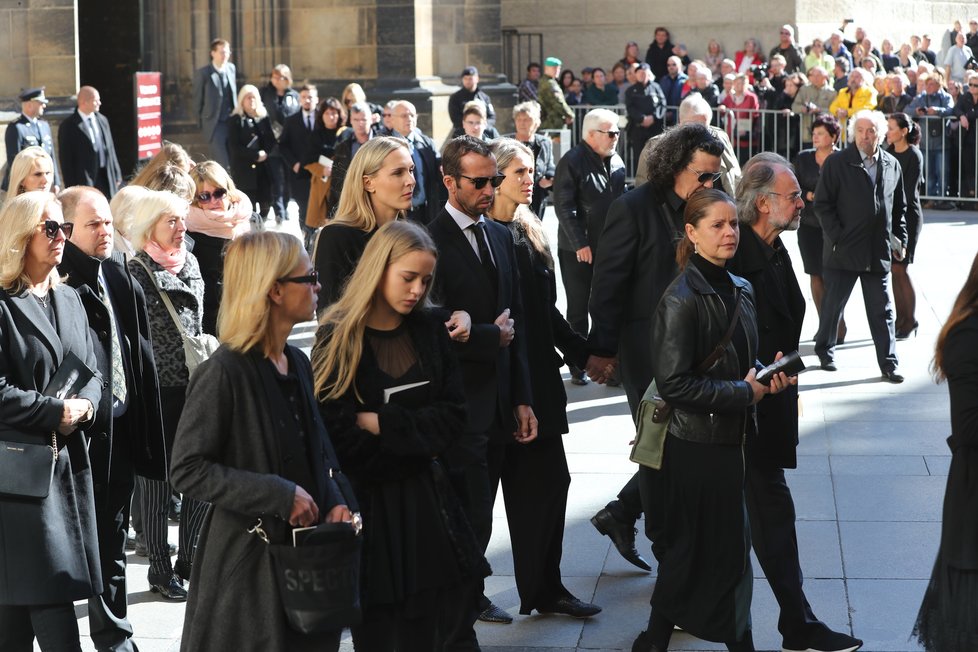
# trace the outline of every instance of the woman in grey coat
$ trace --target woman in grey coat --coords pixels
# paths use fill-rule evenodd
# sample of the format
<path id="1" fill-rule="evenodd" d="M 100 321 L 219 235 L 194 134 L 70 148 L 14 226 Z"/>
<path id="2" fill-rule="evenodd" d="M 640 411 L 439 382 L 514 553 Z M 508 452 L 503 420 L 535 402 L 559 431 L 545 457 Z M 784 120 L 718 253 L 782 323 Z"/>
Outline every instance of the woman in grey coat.
<path id="1" fill-rule="evenodd" d="M 327 522 L 349 522 L 353 518 L 347 506 L 353 495 L 340 489 L 336 457 L 313 399 L 312 371 L 308 357 L 286 342 L 294 324 L 314 318 L 319 279 L 300 241 L 287 233 L 266 232 L 248 234 L 230 243 L 225 259 L 224 293 L 217 323 L 223 344 L 191 377 L 186 406 L 177 432 L 170 474 L 175 487 L 189 496 L 213 504 L 201 534 L 185 618 L 181 650 L 224 650 L 274 652 L 337 651 L 340 631 L 306 636 L 289 628 L 266 543 L 248 530 L 260 522 L 271 543 L 291 542 L 291 529 Z"/>
<path id="2" fill-rule="evenodd" d="M 60 263 L 70 224 L 64 224 L 59 205 L 50 193 L 34 190 L 7 201 L 0 216 L 0 251 L 9 252 L 0 264 L 0 440 L 35 444 L 50 443 L 56 432 L 57 458 L 47 498 L 33 499 L 0 496 L 0 650 L 7 652 L 31 652 L 35 636 L 41 650 L 80 651 L 79 634 L 72 602 L 102 593 L 95 520 L 93 488 L 85 437 L 79 430 L 91 425 L 102 392 L 101 379 L 97 374 L 73 397 L 62 400 L 41 394 L 69 352 L 94 370 L 97 366 L 84 310 L 75 290 L 61 283 L 55 266 Z"/>

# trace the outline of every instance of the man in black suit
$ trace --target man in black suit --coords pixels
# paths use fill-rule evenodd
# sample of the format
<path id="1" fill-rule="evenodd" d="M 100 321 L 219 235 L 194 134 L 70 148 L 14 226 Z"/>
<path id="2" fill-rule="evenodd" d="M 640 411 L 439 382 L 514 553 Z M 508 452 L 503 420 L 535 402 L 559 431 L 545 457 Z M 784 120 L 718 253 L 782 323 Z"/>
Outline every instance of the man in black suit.
<path id="1" fill-rule="evenodd" d="M 438 214 L 444 200 L 440 172 L 440 157 L 432 139 L 422 133 L 417 127 L 417 112 L 413 104 L 407 101 L 399 101 L 392 108 L 391 123 L 394 136 L 399 136 L 408 140 L 415 165 L 414 175 L 416 180 L 411 208 L 408 214 L 408 218 L 423 224 L 429 224 Z"/>
<path id="2" fill-rule="evenodd" d="M 298 206 L 299 225 L 305 236 L 307 247 L 314 231 L 306 226 L 305 222 L 310 192 L 311 174 L 304 166 L 318 159 L 319 144 L 314 134 L 318 101 L 318 91 L 316 86 L 308 83 L 302 86 L 299 92 L 300 109 L 285 119 L 279 141 L 279 150 L 290 184 L 291 194 Z"/>
<path id="3" fill-rule="evenodd" d="M 757 405 L 757 429 L 748 429 L 746 451 L 746 496 L 754 549 L 769 584 L 780 606 L 778 628 L 783 637 L 783 649 L 846 652 L 857 649 L 863 642 L 846 634 L 834 632 L 816 618 L 803 590 L 803 577 L 799 561 L 793 500 L 783 470 L 797 467 L 796 450 L 798 442 L 798 385 L 789 385 L 781 393 L 767 397 Z M 740 244 L 735 256 L 727 266 L 730 271 L 749 280 L 753 285 L 759 338 L 757 358 L 764 364 L 771 364 L 779 352 L 787 354 L 798 349 L 805 310 L 805 302 L 789 257 L 779 235 L 785 230 L 797 230 L 804 205 L 799 184 L 788 162 L 778 155 L 765 152 L 748 161 L 738 191 L 738 213 L 742 224 Z"/>
<path id="4" fill-rule="evenodd" d="M 590 354 L 586 370 L 593 381 L 605 383 L 617 364 L 634 420 L 642 397 L 651 380 L 651 338 L 652 318 L 659 300 L 678 272 L 675 257 L 676 246 L 683 233 L 683 215 L 687 198 L 698 189 L 712 186 L 719 179 L 723 144 L 704 124 L 690 122 L 668 131 L 656 140 L 647 159 L 647 183 L 625 194 L 610 205 L 595 259 L 589 307 L 592 324 L 588 339 Z M 620 553 L 634 565 L 645 570 L 652 570 L 635 548 L 635 521 L 645 511 L 645 530 L 649 539 L 655 542 L 661 523 L 661 513 L 656 507 L 661 491 L 658 473 L 643 465 L 613 501 L 595 515 L 592 522 L 601 533 L 611 537 Z"/>
<path id="5" fill-rule="evenodd" d="M 58 136 L 65 186 L 93 186 L 99 189 L 110 200 L 121 186 L 123 180 L 108 119 L 99 112 L 101 104 L 99 91 L 91 86 L 82 86 L 77 93 L 77 108 L 60 126 Z"/>
<path id="6" fill-rule="evenodd" d="M 137 649 L 131 640 L 133 632 L 127 617 L 126 564 L 125 546 L 135 473 L 164 481 L 167 476 L 157 373 L 152 351 L 144 294 L 139 284 L 133 282 L 121 253 L 112 253 L 112 217 L 107 199 L 95 188 L 76 185 L 60 194 L 66 221 L 76 224 L 70 241 L 66 243 L 59 272 L 68 276 L 67 283 L 77 290 L 88 319 L 98 368 L 106 385 L 96 410 L 94 426 L 88 430 L 100 558 L 105 591 L 89 600 L 91 636 L 97 650 L 130 651 Z"/>
<path id="7" fill-rule="evenodd" d="M 10 168 L 13 160 L 20 151 L 30 146 L 40 146 L 48 153 L 53 163 L 53 191 L 57 192 L 62 186 L 57 156 L 55 154 L 51 128 L 48 122 L 41 119 L 48 101 L 44 93 L 45 87 L 27 89 L 19 95 L 22 111 L 18 119 L 8 124 L 5 135 L 7 163 L 5 167 L 2 185 L 2 190 L 8 190 Z"/>
<path id="8" fill-rule="evenodd" d="M 230 162 L 228 146 L 229 131 L 228 124 L 231 113 L 236 104 L 236 69 L 234 64 L 230 62 L 231 50 L 228 41 L 219 38 L 212 41 L 210 50 L 211 62 L 195 71 L 193 82 L 193 113 L 197 120 L 203 136 L 209 147 L 209 158 L 219 163 L 226 169 L 230 169 Z"/>
<path id="9" fill-rule="evenodd" d="M 428 227 L 439 251 L 439 273 L 435 280 L 434 295 L 448 311 L 463 310 L 469 313 L 472 323 L 468 341 L 455 344 L 461 366 L 468 411 L 466 432 L 457 445 L 445 456 L 475 535 L 485 550 L 491 533 L 493 500 L 499 481 L 505 444 L 513 438 L 527 443 L 536 437 L 536 419 L 533 413 L 523 331 L 521 298 L 513 239 L 507 228 L 484 217 L 501 179 L 494 158 L 485 142 L 465 135 L 451 140 L 443 151 L 443 179 L 450 200 Z M 478 615 L 493 608 L 504 621 L 507 614 L 482 599 L 481 582 L 456 601 L 457 609 L 446 615 L 446 650 L 479 650 L 473 626 Z"/>

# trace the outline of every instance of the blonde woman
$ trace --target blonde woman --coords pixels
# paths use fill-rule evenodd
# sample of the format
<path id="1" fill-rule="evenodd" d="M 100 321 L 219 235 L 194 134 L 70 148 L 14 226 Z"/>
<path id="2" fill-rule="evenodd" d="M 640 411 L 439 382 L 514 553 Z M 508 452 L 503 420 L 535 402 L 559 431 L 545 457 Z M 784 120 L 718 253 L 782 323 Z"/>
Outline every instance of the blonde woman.
<path id="1" fill-rule="evenodd" d="M 10 164 L 10 175 L 7 196 L 11 198 L 23 193 L 37 190 L 51 192 L 53 187 L 54 168 L 51 156 L 40 146 L 30 146 L 20 151 Z"/>
<path id="2" fill-rule="evenodd" d="M 184 148 L 178 144 L 164 140 L 161 148 L 138 172 L 134 178 L 130 181 L 130 185 L 150 186 L 150 180 L 156 176 L 158 170 L 167 166 L 175 166 L 187 173 L 195 164 Z"/>
<path id="3" fill-rule="evenodd" d="M 114 236 L 113 249 L 122 252 L 128 258 L 136 255 L 137 251 L 132 244 L 129 234 L 132 217 L 135 207 L 142 198 L 148 196 L 150 189 L 140 186 L 131 184 L 120 189 L 110 202 L 110 211 L 113 217 Z"/>
<path id="4" fill-rule="evenodd" d="M 174 321 L 163 299 L 163 292 L 175 308 L 182 328 L 188 335 L 200 335 L 202 330 L 204 284 L 196 257 L 187 250 L 185 241 L 186 219 L 189 207 L 186 201 L 169 192 L 147 190 L 146 195 L 134 203 L 129 221 L 128 236 L 137 253 L 129 263 L 130 272 L 145 294 L 160 387 L 160 398 L 167 453 L 172 455 L 175 432 L 183 409 L 189 378 L 180 329 Z M 167 533 L 167 522 L 171 491 L 169 483 L 136 476 L 142 498 L 143 529 L 149 558 L 148 578 L 151 590 L 168 600 L 179 601 L 186 600 L 187 592 L 182 583 L 190 577 L 197 537 L 208 505 L 187 497 L 183 502 L 180 517 L 180 543 L 175 567 L 171 562 Z"/>
<path id="5" fill-rule="evenodd" d="M 364 512 L 363 624 L 352 629 L 356 651 L 435 650 L 438 621 L 463 584 L 483 578 L 489 569 L 448 479 L 440 457 L 465 430 L 465 401 L 461 372 L 439 317 L 429 312 L 429 296 L 437 255 L 434 244 L 424 228 L 406 221 L 394 221 L 380 228 L 366 247 L 361 260 L 339 300 L 323 314 L 312 353 L 316 395 L 321 402 L 321 411 L 345 472 L 349 475 Z M 388 396 L 390 388 L 416 385 Z"/>
<path id="6" fill-rule="evenodd" d="M 57 271 L 72 224 L 64 223 L 60 206 L 53 194 L 34 190 L 9 199 L 0 212 L 0 250 L 7 252 L 0 263 L 0 331 L 4 334 L 0 353 L 0 412 L 5 440 L 34 444 L 51 444 L 55 432 L 58 453 L 47 497 L 23 500 L 0 495 L 0 556 L 5 562 L 0 578 L 0 651 L 32 650 L 35 637 L 41 650 L 80 652 L 79 632 L 72 602 L 98 595 L 102 590 L 92 480 L 85 435 L 77 430 L 91 425 L 102 392 L 101 379 L 97 374 L 73 398 L 61 400 L 41 393 L 55 374 L 64 354 L 73 353 L 94 371 L 96 362 L 84 309 L 76 290 L 62 283 Z"/>
<path id="7" fill-rule="evenodd" d="M 225 262 L 226 290 L 219 317 L 222 347 L 195 371 L 175 440 L 170 474 L 175 487 L 187 497 L 213 504 L 201 532 L 182 637 L 182 650 L 336 651 L 340 632 L 303 636 L 288 625 L 270 559 L 258 537 L 246 531 L 259 519 L 272 544 L 292 542 L 291 528 L 352 521 L 353 496 L 336 472 L 339 467 L 313 396 L 313 382 L 309 358 L 286 341 L 295 324 L 314 318 L 318 278 L 300 241 L 288 233 L 263 232 L 247 234 L 229 244 Z"/>
<path id="8" fill-rule="evenodd" d="M 237 103 L 228 122 L 229 128 L 228 146 L 230 159 L 230 172 L 240 190 L 249 197 L 255 210 L 263 216 L 267 215 L 271 202 L 271 178 L 268 166 L 269 155 L 276 148 L 277 144 L 266 109 L 263 104 L 258 90 L 254 85 L 246 84 L 239 90 Z"/>

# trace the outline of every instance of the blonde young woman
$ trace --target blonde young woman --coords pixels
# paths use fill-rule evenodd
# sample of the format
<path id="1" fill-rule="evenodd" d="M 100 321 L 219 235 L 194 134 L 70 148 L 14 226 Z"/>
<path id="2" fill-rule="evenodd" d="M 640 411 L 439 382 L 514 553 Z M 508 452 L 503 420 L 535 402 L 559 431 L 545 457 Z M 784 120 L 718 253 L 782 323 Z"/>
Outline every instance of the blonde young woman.
<path id="1" fill-rule="evenodd" d="M 50 156 L 43 148 L 36 146 L 30 146 L 20 151 L 12 161 L 7 195 L 9 199 L 23 193 L 38 190 L 52 192 L 54 171 L 53 162 Z"/>
<path id="2" fill-rule="evenodd" d="M 152 187 L 150 182 L 157 174 L 159 169 L 169 166 L 175 166 L 187 173 L 195 164 L 184 148 L 178 144 L 164 140 L 161 148 L 138 172 L 134 178 L 130 181 L 130 185 Z"/>
<path id="3" fill-rule="evenodd" d="M 35 637 L 41 650 L 80 652 L 79 632 L 72 602 L 98 595 L 102 590 L 92 480 L 85 435 L 78 430 L 93 424 L 94 408 L 101 398 L 101 379 L 97 374 L 72 398 L 62 400 L 42 393 L 58 369 L 64 354 L 73 353 L 94 371 L 96 361 L 82 302 L 74 289 L 62 283 L 57 271 L 72 224 L 64 223 L 59 203 L 49 192 L 31 191 L 9 199 L 0 212 L 0 250 L 7 252 L 0 263 L 0 367 L 0 413 L 6 441 L 50 445 L 55 432 L 58 453 L 47 497 L 40 499 L 18 499 L 0 495 L 0 556 L 5 562 L 0 578 L 0 650 L 15 652 L 31 651 Z"/>
<path id="4" fill-rule="evenodd" d="M 187 496 L 212 504 L 212 509 L 202 528 L 182 637 L 182 650 L 259 650 L 274 652 L 330 651 L 338 648 L 340 632 L 303 636 L 288 626 L 264 542 L 246 530 L 260 520 L 272 544 L 290 542 L 292 528 L 318 525 L 323 522 L 351 522 L 352 496 L 335 472 L 339 467 L 314 399 L 312 373 L 308 357 L 286 341 L 295 324 L 314 318 L 318 278 L 300 241 L 288 233 L 263 232 L 248 234 L 230 243 L 225 260 L 225 294 L 219 318 L 222 347 L 195 371 L 175 440 L 171 472 L 173 485 Z"/>
<path id="5" fill-rule="evenodd" d="M 235 179 L 239 190 L 249 197 L 254 208 L 263 216 L 267 215 L 271 202 L 272 189 L 269 167 L 269 156 L 278 145 L 274 135 L 268 113 L 262 102 L 258 89 L 254 85 L 246 84 L 239 91 L 236 105 L 228 122 L 229 130 L 228 144 L 231 176 Z"/>
<path id="6" fill-rule="evenodd" d="M 464 583 L 484 577 L 489 569 L 460 506 L 440 457 L 465 429 L 465 401 L 461 372 L 439 316 L 430 312 L 428 299 L 438 252 L 424 228 L 406 221 L 393 221 L 380 228 L 365 248 L 361 261 L 338 301 L 324 313 L 312 352 L 316 394 L 321 403 L 321 412 L 344 469 L 351 479 L 364 514 L 363 624 L 352 629 L 357 652 L 392 652 L 396 650 L 435 650 L 439 617 L 448 605 L 465 597 L 459 592 Z M 387 396 L 390 389 L 409 385 L 414 386 Z"/>

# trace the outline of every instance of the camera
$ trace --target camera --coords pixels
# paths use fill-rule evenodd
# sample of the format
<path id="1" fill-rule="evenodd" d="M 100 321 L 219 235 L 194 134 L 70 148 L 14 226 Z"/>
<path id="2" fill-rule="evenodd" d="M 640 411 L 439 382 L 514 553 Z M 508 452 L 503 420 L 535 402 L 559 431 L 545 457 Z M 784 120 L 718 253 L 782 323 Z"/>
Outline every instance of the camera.
<path id="1" fill-rule="evenodd" d="M 750 67 L 750 71 L 755 82 L 755 83 L 760 81 L 764 79 L 768 76 L 769 68 L 769 63 L 762 63 L 760 64 L 753 65 Z"/>
<path id="2" fill-rule="evenodd" d="M 978 60 L 973 56 L 968 59 L 968 60 L 965 64 L 965 69 L 970 70 L 978 70 Z"/>

